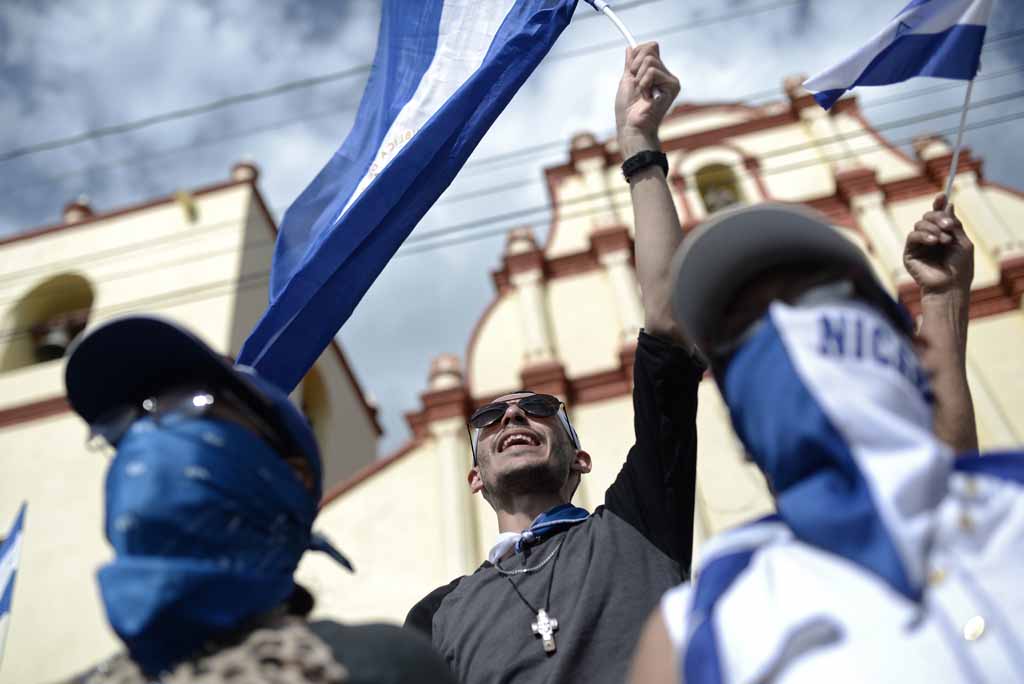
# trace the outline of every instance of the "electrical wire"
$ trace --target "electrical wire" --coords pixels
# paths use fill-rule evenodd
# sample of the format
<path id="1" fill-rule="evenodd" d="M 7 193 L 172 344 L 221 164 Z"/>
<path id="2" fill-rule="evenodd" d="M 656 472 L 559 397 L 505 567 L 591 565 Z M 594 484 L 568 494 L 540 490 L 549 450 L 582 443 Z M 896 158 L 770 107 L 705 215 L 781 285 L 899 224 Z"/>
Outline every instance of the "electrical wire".
<path id="1" fill-rule="evenodd" d="M 173 233 L 148 241 L 141 241 L 128 247 L 114 248 L 48 265 L 50 270 L 57 271 L 66 268 L 80 268 L 86 264 L 93 264 L 104 259 L 150 249 L 155 246 L 166 246 L 180 240 L 194 239 L 215 230 L 237 225 L 237 220 L 228 220 L 200 227 L 187 232 Z M 552 211 L 555 207 L 548 203 L 499 213 L 425 232 L 415 232 L 405 241 L 405 245 L 412 245 L 507 221 L 528 219 Z M 882 131 L 909 126 L 956 113 L 960 108 L 951 108 L 913 117 L 909 117 L 852 133 L 831 138 L 767 151 L 758 155 L 759 160 L 788 155 L 820 148 L 820 145 L 849 141 Z M 822 163 L 819 158 L 793 164 L 761 170 L 759 175 L 766 176 L 802 168 Z M 561 201 L 557 208 L 562 209 L 608 197 L 608 193 L 599 192 Z M 1024 96 L 1024 90 L 978 101 L 971 108 L 981 108 Z M 0 284 L 39 272 L 36 267 L 0 275 Z M 871 150 L 851 150 L 844 158 L 866 153 Z"/>
<path id="2" fill-rule="evenodd" d="M 158 295 L 96 309 L 94 313 L 109 315 L 139 310 L 156 305 L 169 306 L 187 303 L 225 294 L 218 291 L 209 291 L 237 283 L 237 291 L 265 286 L 269 280 L 269 269 L 264 269 L 235 279 L 230 279 L 197 285 Z M 436 239 L 432 242 L 423 235 L 420 241 L 428 244 L 414 244 L 400 247 L 395 258 L 412 256 L 507 234 L 512 228 L 506 225 L 489 231 L 480 231 L 447 239 Z M 808 167 L 834 163 L 874 151 L 884 151 L 891 145 L 899 145 L 911 142 L 913 138 L 903 140 L 884 142 L 869 148 L 860 149 L 850 153 L 823 159 L 810 160 L 761 172 L 761 177 Z M 624 187 L 610 193 L 597 193 L 611 201 L 606 207 L 559 215 L 560 220 L 571 220 L 605 214 L 609 209 L 618 210 L 628 209 L 630 202 L 618 201 L 613 195 L 618 194 L 624 198 L 629 189 Z M 1010 114 L 969 124 L 965 130 L 976 130 L 1024 119 L 1024 111 Z M 0 341 L 31 334 L 31 328 L 0 330 Z M 937 132 L 940 136 L 956 132 L 957 126 Z M 430 238 L 443 237 L 451 232 L 434 231 Z M 495 221 L 517 218 L 510 213 Z M 232 223 L 237 226 L 240 222 L 236 219 Z M 193 293 L 205 293 L 193 297 Z"/>
<path id="3" fill-rule="evenodd" d="M 0 188 L 0 196 L 9 195 L 37 187 L 50 187 L 66 179 L 81 175 L 114 169 L 124 166 L 141 165 L 188 151 L 216 146 L 223 143 L 284 129 L 303 122 L 321 119 L 355 110 L 355 107 L 343 107 L 292 117 L 242 130 L 219 134 L 155 152 L 80 167 L 43 178 Z M 475 174 L 466 172 L 480 167 L 519 161 L 523 158 L 539 157 L 549 152 L 564 151 L 570 143 L 562 138 L 476 159 L 471 158 L 462 170 L 462 178 L 471 177 Z M 861 109 L 869 109 L 961 86 L 959 82 L 955 82 L 861 104 Z M 755 101 L 769 97 L 778 97 L 778 88 L 749 94 L 735 99 L 739 102 Z M 980 82 L 1024 71 L 1024 67 L 1015 67 L 991 74 L 982 74 L 975 80 Z M 1003 41 L 1024 36 L 1023 30 L 995 36 L 986 42 L 985 48 Z M 519 181 L 519 188 L 539 183 L 540 179 L 535 178 L 527 181 Z M 639 4 L 659 0 L 638 0 Z M 454 200 L 446 199 L 442 203 Z"/>
<path id="4" fill-rule="evenodd" d="M 154 126 L 160 124 L 204 114 L 240 104 L 261 100 L 293 91 L 312 87 L 369 73 L 372 67 L 372 62 L 315 76 L 288 81 L 269 87 L 215 99 L 199 105 L 180 108 L 122 123 L 99 127 L 76 134 L 34 143 L 0 153 L 0 163 L 34 154 Z M 621 4 L 619 10 L 623 12 L 658 0 L 632 0 Z M 573 21 L 583 21 L 593 18 L 589 13 Z M 790 0 L 791 5 L 797 0 Z M 554 55 L 555 60 L 561 59 Z"/>

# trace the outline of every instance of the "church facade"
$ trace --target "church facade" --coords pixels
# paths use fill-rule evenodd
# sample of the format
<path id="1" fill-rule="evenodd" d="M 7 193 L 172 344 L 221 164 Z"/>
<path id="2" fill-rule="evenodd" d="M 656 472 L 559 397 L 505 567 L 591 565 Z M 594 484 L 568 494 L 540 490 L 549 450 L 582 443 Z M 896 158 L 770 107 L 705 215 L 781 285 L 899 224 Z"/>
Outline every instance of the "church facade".
<path id="1" fill-rule="evenodd" d="M 566 163 L 544 170 L 554 214 L 543 245 L 529 227 L 511 231 L 493 274 L 494 296 L 469 337 L 464 354 L 435 358 L 417 410 L 406 415 L 413 436 L 405 446 L 326 494 L 319 524 L 343 544 L 360 571 L 353 577 L 339 577 L 323 559 L 304 559 L 299 576 L 318 594 L 318 611 L 345 619 L 404 619 L 405 612 L 428 591 L 480 566 L 497 532 L 494 515 L 481 497 L 471 495 L 465 479 L 472 462 L 465 421 L 472 408 L 497 396 L 524 387 L 561 396 L 595 468 L 578 489 L 574 502 L 590 509 L 600 505 L 633 440 L 631 393 L 632 359 L 642 314 L 634 266 L 632 211 L 615 141 L 580 133 L 570 142 Z M 683 231 L 690 231 L 713 212 L 728 206 L 768 201 L 798 203 L 818 210 L 867 253 L 881 281 L 916 313 L 918 290 L 901 266 L 903 240 L 943 187 L 951 157 L 949 145 L 938 137 L 919 138 L 907 155 L 868 125 L 855 99 L 846 99 L 826 114 L 793 79 L 786 83 L 784 100 L 763 106 L 735 104 L 679 105 L 664 122 L 661 137 L 670 162 L 670 179 Z M 968 368 L 983 449 L 1020 443 L 1024 437 L 1024 358 L 1018 342 L 1024 338 L 1024 193 L 985 181 L 982 162 L 965 151 L 955 183 L 954 202 L 976 246 L 976 273 L 972 297 Z M 704 540 L 721 530 L 771 511 L 772 504 L 761 476 L 744 458 L 712 379 L 706 378 L 699 389 L 698 462 L 695 526 L 696 554 Z"/>
<path id="2" fill-rule="evenodd" d="M 162 316 L 187 326 L 221 354 L 234 356 L 266 305 L 269 269 L 276 228 L 256 187 L 259 171 L 251 164 L 238 164 L 224 182 L 108 212 L 94 211 L 85 200 L 67 205 L 61 222 L 0 240 L 0 463 L 0 534 L 4 534 L 23 501 L 27 510 L 0 681 L 20 684 L 60 680 L 93 665 L 121 647 L 107 624 L 94 574 L 110 553 L 103 534 L 103 480 L 110 454 L 87 447 L 88 427 L 70 409 L 64 397 L 64 354 L 73 337 L 110 318 L 137 312 Z M 366 400 L 339 346 L 327 349 L 293 396 L 310 420 L 325 455 L 325 479 L 333 485 L 343 482 L 374 460 L 379 432 L 375 411 Z M 130 371 L 112 366 L 111 375 Z"/>

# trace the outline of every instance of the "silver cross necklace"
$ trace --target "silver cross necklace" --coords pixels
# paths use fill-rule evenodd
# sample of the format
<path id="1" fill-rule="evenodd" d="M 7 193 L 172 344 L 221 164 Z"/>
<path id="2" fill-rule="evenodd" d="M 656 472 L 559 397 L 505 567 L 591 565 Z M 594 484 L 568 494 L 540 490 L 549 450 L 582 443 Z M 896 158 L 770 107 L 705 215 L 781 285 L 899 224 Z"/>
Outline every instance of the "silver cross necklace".
<path id="1" fill-rule="evenodd" d="M 541 639 L 544 651 L 549 656 L 556 651 L 554 633 L 558 628 L 558 620 L 549 614 L 551 593 L 557 559 L 563 544 L 564 538 L 553 551 L 543 560 L 535 566 L 512 570 L 505 570 L 496 562 L 494 566 L 497 572 L 508 580 L 518 597 L 536 617 L 535 621 L 531 623 L 531 630 L 534 636 Z M 540 608 L 534 607 L 524 596 L 512 578 L 515 575 L 532 573 L 540 569 L 553 559 L 552 566 L 549 578 L 544 607 Z"/>

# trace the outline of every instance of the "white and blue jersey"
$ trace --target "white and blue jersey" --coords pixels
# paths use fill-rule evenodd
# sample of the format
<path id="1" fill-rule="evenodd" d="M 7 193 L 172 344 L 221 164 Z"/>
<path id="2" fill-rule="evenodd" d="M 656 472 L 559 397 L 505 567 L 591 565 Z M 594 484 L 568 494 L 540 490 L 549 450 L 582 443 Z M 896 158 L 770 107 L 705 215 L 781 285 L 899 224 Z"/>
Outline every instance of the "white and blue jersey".
<path id="1" fill-rule="evenodd" d="M 730 362 L 722 387 L 737 432 L 775 491 L 778 514 L 723 534 L 708 542 L 693 582 L 665 594 L 660 611 L 677 650 L 681 681 L 692 684 L 839 682 L 1024 682 L 1024 587 L 1019 568 L 1024 552 L 1024 452 L 954 458 L 932 435 L 929 389 L 906 340 L 869 309 L 855 304 L 801 308 L 776 303 L 755 333 Z"/>

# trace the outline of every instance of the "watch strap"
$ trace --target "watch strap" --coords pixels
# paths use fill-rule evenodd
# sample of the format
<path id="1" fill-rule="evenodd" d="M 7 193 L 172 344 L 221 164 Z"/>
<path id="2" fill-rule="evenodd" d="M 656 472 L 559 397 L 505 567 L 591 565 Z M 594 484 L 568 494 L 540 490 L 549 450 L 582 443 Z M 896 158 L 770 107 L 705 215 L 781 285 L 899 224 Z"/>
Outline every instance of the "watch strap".
<path id="1" fill-rule="evenodd" d="M 621 167 L 623 175 L 627 181 L 638 172 L 651 166 L 659 166 L 663 171 L 667 179 L 669 168 L 667 157 L 663 152 L 651 150 L 644 150 L 632 156 L 624 161 Z"/>

